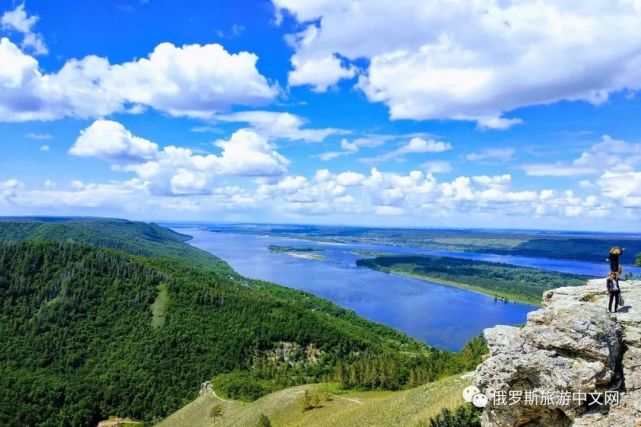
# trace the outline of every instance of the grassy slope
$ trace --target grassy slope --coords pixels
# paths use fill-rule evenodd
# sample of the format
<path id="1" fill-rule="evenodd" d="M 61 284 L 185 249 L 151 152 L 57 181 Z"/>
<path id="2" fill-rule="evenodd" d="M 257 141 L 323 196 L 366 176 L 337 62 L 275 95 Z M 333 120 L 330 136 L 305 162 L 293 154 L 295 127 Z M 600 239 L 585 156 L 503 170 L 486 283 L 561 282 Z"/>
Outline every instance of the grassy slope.
<path id="1" fill-rule="evenodd" d="M 352 392 L 332 396 L 331 401 L 325 402 L 323 407 L 302 412 L 302 395 L 306 389 L 313 393 L 318 390 L 332 390 L 333 384 L 317 384 L 293 387 L 270 394 L 254 402 L 246 403 L 222 400 L 209 394 L 201 396 L 186 406 L 159 423 L 156 427 L 186 427 L 251 426 L 256 425 L 261 414 L 267 415 L 274 426 L 285 427 L 304 426 L 309 427 L 372 426 L 413 426 L 422 425 L 445 408 L 454 408 L 463 403 L 461 390 L 471 383 L 467 377 L 455 376 L 407 390 L 394 392 Z M 214 420 L 209 416 L 211 408 L 219 404 L 224 407 L 223 416 Z"/>

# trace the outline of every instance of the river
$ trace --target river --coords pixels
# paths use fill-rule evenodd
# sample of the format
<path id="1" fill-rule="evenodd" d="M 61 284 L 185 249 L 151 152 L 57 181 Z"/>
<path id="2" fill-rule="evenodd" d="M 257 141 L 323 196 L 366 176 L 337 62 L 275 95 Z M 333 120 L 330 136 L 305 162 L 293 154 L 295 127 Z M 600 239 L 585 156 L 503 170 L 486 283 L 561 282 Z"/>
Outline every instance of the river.
<path id="1" fill-rule="evenodd" d="M 416 279 L 376 271 L 355 265 L 355 261 L 364 256 L 352 253 L 356 250 L 369 250 L 390 253 L 434 254 L 507 263 L 565 272 L 602 276 L 608 265 L 583 262 L 443 251 L 365 244 L 343 244 L 323 243 L 280 237 L 214 232 L 190 228 L 175 229 L 194 237 L 189 243 L 213 254 L 226 261 L 239 273 L 250 278 L 259 279 L 306 291 L 330 300 L 371 320 L 389 325 L 433 346 L 451 350 L 459 350 L 468 341 L 486 328 L 499 324 L 517 325 L 525 322 L 527 313 L 537 307 L 524 304 L 495 302 L 493 297 L 465 290 Z M 324 260 L 307 260 L 269 251 L 268 245 L 321 247 Z"/>

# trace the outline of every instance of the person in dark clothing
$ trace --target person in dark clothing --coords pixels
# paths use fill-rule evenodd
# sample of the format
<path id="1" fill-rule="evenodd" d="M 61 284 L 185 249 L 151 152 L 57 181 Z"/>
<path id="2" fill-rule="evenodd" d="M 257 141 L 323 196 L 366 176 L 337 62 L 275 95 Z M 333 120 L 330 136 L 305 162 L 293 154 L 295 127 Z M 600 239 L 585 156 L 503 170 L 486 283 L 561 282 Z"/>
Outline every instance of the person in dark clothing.
<path id="1" fill-rule="evenodd" d="M 621 273 L 620 257 L 625 250 L 615 246 L 610 251 L 607 260 L 610 264 L 610 272 L 615 274 L 615 279 L 618 283 L 619 277 Z"/>
<path id="2" fill-rule="evenodd" d="M 607 289 L 609 293 L 609 298 L 608 311 L 612 313 L 612 304 L 614 300 L 614 312 L 617 312 L 618 308 L 619 298 L 620 294 L 620 290 L 619 283 L 617 279 L 617 275 L 615 273 L 611 272 L 608 277 L 607 282 Z"/>

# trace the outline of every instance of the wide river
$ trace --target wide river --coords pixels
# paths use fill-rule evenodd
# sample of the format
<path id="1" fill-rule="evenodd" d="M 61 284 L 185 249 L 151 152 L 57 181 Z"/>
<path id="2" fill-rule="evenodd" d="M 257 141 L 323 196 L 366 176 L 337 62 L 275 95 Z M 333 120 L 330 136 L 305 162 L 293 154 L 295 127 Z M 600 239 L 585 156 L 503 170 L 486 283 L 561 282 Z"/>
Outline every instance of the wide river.
<path id="1" fill-rule="evenodd" d="M 355 265 L 355 261 L 364 256 L 352 253 L 356 250 L 370 250 L 388 253 L 410 253 L 448 255 L 461 258 L 485 260 L 566 272 L 598 276 L 604 276 L 608 265 L 570 261 L 429 250 L 366 244 L 330 244 L 279 237 L 213 232 L 190 228 L 180 228 L 179 231 L 193 236 L 192 245 L 210 252 L 229 263 L 239 273 L 250 278 L 259 279 L 306 291 L 330 300 L 371 320 L 389 325 L 431 345 L 445 349 L 458 350 L 469 340 L 486 328 L 499 324 L 517 325 L 525 322 L 527 313 L 537 308 L 526 304 L 495 302 L 493 297 L 435 283 L 376 271 Z M 269 251 L 268 245 L 321 247 L 324 260 L 307 260 Z"/>

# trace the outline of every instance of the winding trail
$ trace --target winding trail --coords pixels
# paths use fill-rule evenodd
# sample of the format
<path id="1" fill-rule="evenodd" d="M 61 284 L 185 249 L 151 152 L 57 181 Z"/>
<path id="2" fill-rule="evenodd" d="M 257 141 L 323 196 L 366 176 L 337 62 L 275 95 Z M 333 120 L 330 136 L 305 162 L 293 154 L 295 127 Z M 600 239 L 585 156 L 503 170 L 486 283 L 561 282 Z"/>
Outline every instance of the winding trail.
<path id="1" fill-rule="evenodd" d="M 363 402 L 358 399 L 354 398 L 348 398 L 337 395 L 330 393 L 328 394 L 331 395 L 331 396 L 357 404 L 363 404 Z"/>
<path id="2" fill-rule="evenodd" d="M 212 392 L 213 397 L 221 401 L 229 403 L 233 403 L 235 402 L 234 400 L 230 400 L 224 399 L 218 396 L 215 391 L 212 390 L 211 394 Z"/>

